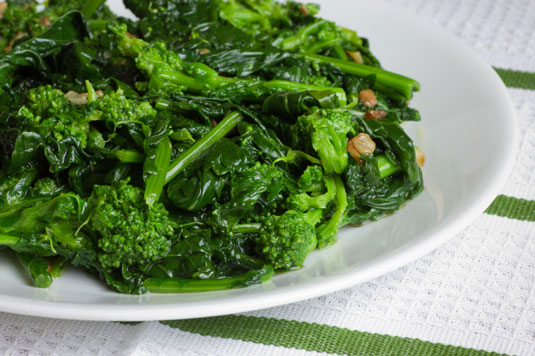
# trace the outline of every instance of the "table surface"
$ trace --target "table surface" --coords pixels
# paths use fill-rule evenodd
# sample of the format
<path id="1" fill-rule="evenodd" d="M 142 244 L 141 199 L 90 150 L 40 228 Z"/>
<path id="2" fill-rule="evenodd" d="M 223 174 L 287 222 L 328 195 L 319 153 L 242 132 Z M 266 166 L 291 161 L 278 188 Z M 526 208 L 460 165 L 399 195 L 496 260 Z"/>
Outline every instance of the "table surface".
<path id="1" fill-rule="evenodd" d="M 432 19 L 474 49 L 485 61 L 493 66 L 504 81 L 516 107 L 521 132 L 519 153 L 510 179 L 492 205 L 476 221 L 446 244 L 425 256 L 399 269 L 378 278 L 342 291 L 298 303 L 243 314 L 204 319 L 158 322 L 128 323 L 67 321 L 0 313 L 0 355 L 289 355 L 452 355 L 485 355 L 493 352 L 511 355 L 535 355 L 535 0 L 388 0 L 394 4 Z"/>

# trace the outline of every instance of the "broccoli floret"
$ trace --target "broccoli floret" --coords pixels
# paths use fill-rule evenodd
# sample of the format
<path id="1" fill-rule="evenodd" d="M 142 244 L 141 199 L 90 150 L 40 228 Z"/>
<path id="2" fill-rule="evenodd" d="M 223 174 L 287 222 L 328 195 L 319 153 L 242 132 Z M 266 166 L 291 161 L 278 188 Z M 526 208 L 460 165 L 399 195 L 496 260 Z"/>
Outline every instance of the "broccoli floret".
<path id="1" fill-rule="evenodd" d="M 314 172 L 314 174 L 318 174 L 316 169 L 307 170 L 299 180 L 301 193 L 292 195 L 289 196 L 287 200 L 291 208 L 300 211 L 306 211 L 313 208 L 325 209 L 329 203 L 333 201 L 336 195 L 336 188 L 335 179 L 331 176 L 323 176 L 320 166 L 314 166 L 319 168 L 321 176 L 318 177 L 324 182 L 319 184 L 315 181 L 316 186 L 302 188 L 304 182 L 309 183 L 313 183 L 308 179 L 317 179 L 317 176 L 311 177 L 309 172 Z M 311 195 L 307 194 L 305 189 L 309 189 L 313 188 Z M 326 190 L 325 194 L 320 192 Z M 318 191 L 318 184 L 321 188 Z"/>
<path id="2" fill-rule="evenodd" d="M 61 192 L 64 188 L 58 184 L 55 180 L 49 177 L 45 177 L 37 180 L 34 184 L 32 192 L 32 196 L 49 196 L 51 197 L 56 195 Z"/>
<path id="3" fill-rule="evenodd" d="M 28 119 L 34 125 L 38 125 L 46 118 L 60 114 L 71 109 L 71 105 L 67 98 L 65 97 L 63 92 L 57 89 L 53 88 L 49 85 L 37 87 L 28 91 L 27 96 L 27 103 L 19 109 L 19 115 L 20 115 Z"/>
<path id="4" fill-rule="evenodd" d="M 321 210 L 313 210 L 307 213 L 290 210 L 279 216 L 269 216 L 264 223 L 263 227 L 256 240 L 259 245 L 260 253 L 276 270 L 281 269 L 288 269 L 302 266 L 307 255 L 310 251 L 314 250 L 317 244 L 316 233 L 314 227 L 321 218 L 322 214 Z"/>
<path id="5" fill-rule="evenodd" d="M 320 193 L 323 189 L 324 185 L 323 184 L 324 175 L 321 167 L 317 165 L 309 165 L 305 170 L 298 180 L 298 187 L 300 191 L 305 192 L 316 193 Z"/>
<path id="6" fill-rule="evenodd" d="M 138 101 L 126 98 L 122 90 L 119 89 L 115 92 L 108 95 L 104 95 L 101 100 L 97 101 L 96 112 L 91 115 L 95 116 L 91 120 L 98 118 L 113 126 L 116 126 L 122 123 L 129 122 L 148 123 L 156 117 L 157 111 L 146 101 Z"/>
<path id="7" fill-rule="evenodd" d="M 181 70 L 183 66 L 183 61 L 177 54 L 171 51 L 167 50 L 166 45 L 162 42 L 149 43 L 139 38 L 128 36 L 127 31 L 127 25 L 112 22 L 107 25 L 107 30 L 114 34 L 117 42 L 117 46 L 121 51 L 124 56 L 135 58 L 137 64 L 140 69 L 151 75 L 156 68 L 164 68 L 168 70 Z"/>
<path id="8" fill-rule="evenodd" d="M 97 244 L 99 249 L 98 259 L 104 269 L 110 271 L 114 269 L 135 265 L 142 266 L 162 258 L 168 253 L 175 231 L 166 209 L 161 203 L 155 203 L 150 209 L 145 203 L 142 190 L 129 184 L 128 181 L 122 181 L 119 186 L 96 185 L 89 199 L 89 203 L 92 209 L 91 218 L 88 225 L 91 230 L 98 232 Z"/>
<path id="9" fill-rule="evenodd" d="M 335 173 L 339 174 L 343 173 L 346 168 L 348 163 L 347 144 L 348 140 L 347 136 L 352 130 L 352 124 L 351 115 L 348 111 L 323 109 L 313 112 L 312 114 L 299 117 L 297 123 L 292 126 L 292 139 L 294 147 L 300 147 L 301 143 L 308 147 L 312 146 L 319 156 L 323 168 L 326 175 Z"/>
<path id="10" fill-rule="evenodd" d="M 85 147 L 87 140 L 87 135 L 89 128 L 89 122 L 82 111 L 76 110 L 74 105 L 67 99 L 62 91 L 53 88 L 49 85 L 29 89 L 27 96 L 27 103 L 19 109 L 18 116 L 27 120 L 30 126 L 27 130 L 36 132 L 42 137 L 52 137 L 54 141 L 59 141 L 68 137 L 74 137 L 79 141 L 82 147 Z"/>
<path id="11" fill-rule="evenodd" d="M 276 270 L 287 270 L 296 267 L 301 267 L 308 253 L 316 248 L 317 244 L 315 225 L 319 223 L 322 217 L 322 210 L 311 210 L 305 213 L 293 210 L 289 210 L 280 216 L 272 215 L 265 217 L 261 223 L 250 223 L 235 225 L 232 230 L 235 233 L 252 233 L 256 234 L 255 241 L 257 245 L 257 253 L 269 264 Z"/>
<path id="12" fill-rule="evenodd" d="M 27 120 L 30 126 L 27 130 L 38 132 L 42 137 L 53 137 L 56 142 L 68 137 L 73 137 L 79 141 L 82 148 L 86 147 L 89 140 L 93 148 L 103 148 L 103 139 L 97 130 L 89 125 L 91 121 L 105 121 L 111 130 L 118 126 L 127 122 L 150 125 L 157 113 L 150 103 L 145 101 L 138 101 L 126 98 L 123 91 L 119 89 L 92 102 L 88 102 L 88 95 L 75 93 L 77 97 L 86 98 L 84 103 L 74 104 L 63 92 L 48 85 L 31 89 L 27 95 L 27 103 L 19 109 L 18 116 Z M 92 87 L 88 82 L 88 86 L 92 91 Z"/>

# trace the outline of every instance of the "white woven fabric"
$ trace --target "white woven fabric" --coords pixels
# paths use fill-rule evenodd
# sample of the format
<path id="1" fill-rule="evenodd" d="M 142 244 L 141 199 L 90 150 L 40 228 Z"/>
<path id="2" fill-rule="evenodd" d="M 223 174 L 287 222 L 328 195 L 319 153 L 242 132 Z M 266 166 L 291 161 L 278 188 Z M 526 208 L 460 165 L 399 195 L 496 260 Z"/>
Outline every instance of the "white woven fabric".
<path id="1" fill-rule="evenodd" d="M 470 226 L 444 246 L 406 266 L 369 282 L 329 295 L 290 305 L 248 313 L 252 315 L 321 323 L 350 329 L 416 338 L 441 343 L 518 355 L 535 355 L 535 224 L 487 215 L 483 215 Z M 65 321 L 4 314 L 0 314 L 0 355 L 214 355 L 320 355 L 316 353 L 190 334 L 154 322 L 131 325 L 114 323 Z M 432 18 L 473 48 L 490 64 L 498 67 L 535 72 L 535 0 L 389 0 L 393 3 Z M 521 130 L 520 152 L 508 185 L 502 190 L 503 194 L 535 200 L 535 91 L 509 89 L 519 117 Z"/>

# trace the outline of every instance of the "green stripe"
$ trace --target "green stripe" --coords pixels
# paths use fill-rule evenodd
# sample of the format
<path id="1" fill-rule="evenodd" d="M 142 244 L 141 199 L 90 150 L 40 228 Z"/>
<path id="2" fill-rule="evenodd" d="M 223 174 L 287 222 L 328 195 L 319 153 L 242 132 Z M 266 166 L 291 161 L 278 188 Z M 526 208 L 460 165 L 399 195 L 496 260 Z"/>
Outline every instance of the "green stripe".
<path id="1" fill-rule="evenodd" d="M 349 329 L 311 323 L 241 315 L 229 315 L 227 316 L 187 320 L 161 321 L 161 323 L 183 331 L 208 336 L 226 338 L 262 344 L 342 355 L 371 356 L 405 355 L 410 356 L 423 356 L 431 355 L 435 356 L 448 355 L 468 356 L 499 355 L 494 353 L 423 341 L 417 339 L 405 338 L 349 330 Z"/>
<path id="2" fill-rule="evenodd" d="M 535 73 L 512 70 L 499 68 L 494 68 L 503 81 L 506 86 L 508 87 L 526 89 L 530 89 L 535 90 Z"/>
<path id="3" fill-rule="evenodd" d="M 501 195 L 499 195 L 487 209 L 485 212 L 488 214 L 500 216 L 518 220 L 528 221 L 532 222 L 535 221 L 535 201 Z"/>

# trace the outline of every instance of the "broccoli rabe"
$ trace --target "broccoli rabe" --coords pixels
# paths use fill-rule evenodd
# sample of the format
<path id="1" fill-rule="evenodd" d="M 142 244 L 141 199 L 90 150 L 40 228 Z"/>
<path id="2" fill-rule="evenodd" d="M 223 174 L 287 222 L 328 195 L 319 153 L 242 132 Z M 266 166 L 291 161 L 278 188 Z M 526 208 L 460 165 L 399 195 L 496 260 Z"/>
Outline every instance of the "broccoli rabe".
<path id="1" fill-rule="evenodd" d="M 51 256 L 74 249 L 80 248 L 83 244 L 83 239 L 75 234 L 77 230 L 87 213 L 87 204 L 78 196 L 72 193 L 65 193 L 45 201 L 38 199 L 28 199 L 25 204 L 19 204 L 0 214 L 0 246 L 8 247 L 15 251 L 42 256 Z"/>
<path id="2" fill-rule="evenodd" d="M 314 227 L 322 219 L 322 210 L 311 210 L 305 213 L 288 209 L 283 215 L 279 216 L 271 215 L 267 217 L 260 223 L 253 223 L 237 225 L 233 228 L 233 232 L 246 233 L 257 233 L 256 241 L 258 248 L 258 254 L 263 258 L 277 270 L 287 270 L 296 267 L 301 267 L 308 253 L 314 250 L 317 244 L 316 232 Z"/>
<path id="3" fill-rule="evenodd" d="M 221 76 L 213 69 L 202 63 L 196 62 L 188 63 L 184 62 L 174 53 L 166 49 L 165 44 L 161 43 L 150 44 L 138 38 L 132 38 L 127 35 L 126 26 L 115 23 L 109 23 L 106 29 L 115 35 L 117 45 L 123 55 L 135 58 L 137 66 L 149 76 L 149 88 L 155 90 L 174 90 L 206 94 L 217 97 L 233 95 L 247 99 L 254 100 L 268 96 L 274 93 L 288 90 L 297 91 L 305 91 L 310 90 L 323 91 L 327 90 L 336 93 L 341 104 L 345 104 L 346 100 L 344 89 L 318 86 L 283 80 L 262 80 Z"/>
<path id="4" fill-rule="evenodd" d="M 8 0 L 0 3 L 0 50 L 4 53 L 10 52 L 16 42 L 25 38 L 29 38 L 43 30 L 42 20 L 36 9 L 36 4 L 31 2 L 25 4 L 21 4 L 17 1 Z"/>
<path id="5" fill-rule="evenodd" d="M 118 187 L 108 186 L 95 186 L 93 192 L 88 201 L 91 211 L 91 216 L 87 226 L 97 234 L 98 259 L 104 269 L 110 270 L 135 265 L 140 267 L 164 257 L 170 249 L 171 243 L 176 237 L 172 221 L 168 217 L 168 212 L 162 204 L 156 202 L 150 209 L 145 203 L 142 190 L 131 185 L 126 181 L 122 181 Z"/>
<path id="6" fill-rule="evenodd" d="M 33 131 L 37 133 L 42 137 L 55 142 L 60 141 L 69 137 L 74 137 L 84 148 L 87 142 L 87 136 L 89 129 L 89 124 L 82 112 L 78 111 L 70 101 L 65 97 L 64 93 L 59 90 L 53 88 L 49 85 L 35 88 L 28 92 L 28 102 L 18 110 L 18 116 L 26 120 L 31 123 L 30 127 L 26 127 L 26 131 Z"/>
<path id="7" fill-rule="evenodd" d="M 97 119 L 102 120 L 111 125 L 116 127 L 128 123 L 132 123 L 151 124 L 151 121 L 155 118 L 157 113 L 148 101 L 139 101 L 126 98 L 122 90 L 118 89 L 116 92 L 103 96 L 102 99 L 96 102 L 95 112 L 91 114 L 91 120 Z"/>
<path id="8" fill-rule="evenodd" d="M 41 124 L 42 120 L 62 113 L 69 110 L 71 106 L 69 100 L 65 97 L 64 93 L 57 89 L 52 88 L 49 84 L 44 86 L 34 88 L 28 91 L 26 104 L 20 108 L 18 114 L 23 117 L 29 120 L 33 125 L 37 125 Z"/>
<path id="9" fill-rule="evenodd" d="M 114 140 L 117 130 L 124 127 L 130 137 L 137 145 L 141 146 L 155 124 L 156 111 L 149 102 L 126 98 L 121 89 L 105 95 L 97 95 L 91 85 L 87 83 L 88 93 L 61 92 L 49 85 L 35 88 L 29 91 L 26 102 L 14 115 L 22 132 L 15 141 L 13 155 L 22 157 L 27 162 L 38 157 L 42 146 L 44 155 L 50 165 L 51 172 L 59 172 L 92 159 L 114 158 L 127 163 L 141 163 L 144 158 L 144 153 L 126 146 L 124 141 Z M 103 122 L 103 125 L 95 122 Z"/>
<path id="10" fill-rule="evenodd" d="M 247 33 L 254 35 L 260 35 L 263 33 L 274 31 L 273 23 L 288 21 L 288 9 L 283 5 L 272 0 L 232 0 L 228 1 L 219 1 L 219 14 L 221 18 L 231 23 L 237 28 Z"/>
<path id="11" fill-rule="evenodd" d="M 320 166 L 313 165 L 308 167 L 298 181 L 301 193 L 290 195 L 287 200 L 290 207 L 300 211 L 306 211 L 313 208 L 324 209 L 333 201 L 336 195 L 336 186 L 334 176 L 324 176 Z M 325 193 L 321 191 L 326 190 Z"/>
<path id="12" fill-rule="evenodd" d="M 139 22 L 115 17 L 102 4 L 104 0 L 49 0 L 41 13 L 32 1 L 9 0 L 6 7 L 0 0 L 0 24 L 21 20 L 0 30 L 0 45 L 11 50 L 0 58 L 0 249 L 11 250 L 36 286 L 47 287 L 66 264 L 82 268 L 121 293 L 214 291 L 266 282 L 275 273 L 302 267 L 308 253 L 333 243 L 341 226 L 377 218 L 394 211 L 422 190 L 422 177 L 413 144 L 398 123 L 419 118 L 406 102 L 418 88 L 417 81 L 383 70 L 370 52 L 367 40 L 352 31 L 317 17 L 318 6 L 294 2 L 282 3 L 275 0 L 125 0 L 126 5 L 140 17 Z M 373 91 L 376 100 L 371 106 L 360 96 Z"/>
<path id="13" fill-rule="evenodd" d="M 9 0 L 0 2 L 0 50 L 6 53 L 10 51 L 17 42 L 30 38 L 41 33 L 58 20 L 63 15 L 71 11 L 84 9 L 84 15 L 88 17 L 95 16 L 93 18 L 111 20 L 117 18 L 106 5 L 103 5 L 103 0 L 47 0 L 43 9 L 39 9 L 39 1 L 25 1 Z"/>
<path id="14" fill-rule="evenodd" d="M 348 139 L 348 135 L 354 130 L 350 112 L 339 110 L 320 109 L 310 114 L 301 116 L 292 127 L 292 143 L 297 146 L 302 146 L 309 147 L 309 151 L 315 151 L 319 157 L 326 175 L 334 173 L 340 174 L 344 172 L 348 162 L 347 145 Z"/>
<path id="15" fill-rule="evenodd" d="M 315 165 L 309 165 L 305 170 L 298 180 L 298 187 L 301 192 L 308 192 L 313 194 L 322 193 L 324 186 L 324 175 L 321 166 Z"/>

